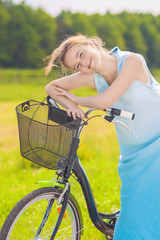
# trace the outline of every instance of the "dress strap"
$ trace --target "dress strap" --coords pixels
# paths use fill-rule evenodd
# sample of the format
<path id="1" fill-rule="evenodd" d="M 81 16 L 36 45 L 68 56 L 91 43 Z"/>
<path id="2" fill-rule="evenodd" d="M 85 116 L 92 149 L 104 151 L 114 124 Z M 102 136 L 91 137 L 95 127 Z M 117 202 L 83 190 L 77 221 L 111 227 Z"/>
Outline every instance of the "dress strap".
<path id="1" fill-rule="evenodd" d="M 117 52 L 119 48 L 117 47 L 119 46 L 116 46 L 110 50 L 109 54 L 113 56 L 116 55 Z"/>

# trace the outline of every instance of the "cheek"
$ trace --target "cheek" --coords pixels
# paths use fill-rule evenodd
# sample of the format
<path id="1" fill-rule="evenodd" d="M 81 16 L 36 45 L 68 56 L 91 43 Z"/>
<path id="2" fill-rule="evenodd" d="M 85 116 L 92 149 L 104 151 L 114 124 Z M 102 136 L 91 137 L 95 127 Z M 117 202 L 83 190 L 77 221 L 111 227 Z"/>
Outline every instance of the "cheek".
<path id="1" fill-rule="evenodd" d="M 68 69 L 72 70 L 71 67 L 71 65 L 69 61 L 68 62 L 66 58 L 63 63 L 64 67 Z"/>
<path id="2" fill-rule="evenodd" d="M 93 73 L 93 70 L 90 69 L 85 67 L 81 66 L 79 70 L 80 72 L 85 73 Z"/>

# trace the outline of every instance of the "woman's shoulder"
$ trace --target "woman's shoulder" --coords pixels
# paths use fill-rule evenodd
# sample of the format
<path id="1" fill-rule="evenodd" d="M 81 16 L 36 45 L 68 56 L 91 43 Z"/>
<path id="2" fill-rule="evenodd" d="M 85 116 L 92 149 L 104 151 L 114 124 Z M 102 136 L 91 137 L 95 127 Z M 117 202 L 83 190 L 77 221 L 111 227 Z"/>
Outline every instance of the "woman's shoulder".
<path id="1" fill-rule="evenodd" d="M 134 64 L 135 65 L 139 68 L 140 66 L 141 68 L 144 63 L 146 67 L 146 62 L 144 58 L 141 54 L 129 51 L 123 50 L 121 50 L 117 47 L 115 47 L 112 51 L 114 50 L 114 55 L 118 56 L 117 57 L 117 70 L 118 74 L 119 74 L 122 68 L 125 63 L 125 62 L 130 63 L 131 67 Z"/>
<path id="2" fill-rule="evenodd" d="M 127 57 L 127 58 L 125 59 L 133 64 L 139 64 L 143 63 L 143 56 L 139 54 L 131 52 L 130 53 Z"/>
<path id="3" fill-rule="evenodd" d="M 144 58 L 141 54 L 134 52 L 126 50 L 122 50 L 117 46 L 116 46 L 110 50 L 110 55 L 115 56 L 117 56 L 119 60 L 120 59 L 124 59 L 129 56 L 131 55 L 134 59 L 134 55 L 136 59 L 137 56 L 137 60 L 139 58 L 143 58 L 144 60 Z"/>
<path id="4" fill-rule="evenodd" d="M 127 72 L 130 68 L 132 73 L 132 68 L 134 71 L 134 73 L 136 77 L 135 80 L 140 81 L 138 82 L 149 83 L 150 81 L 150 72 L 146 64 L 145 60 L 142 55 L 136 53 L 132 53 L 128 55 L 125 62 L 124 66 Z"/>

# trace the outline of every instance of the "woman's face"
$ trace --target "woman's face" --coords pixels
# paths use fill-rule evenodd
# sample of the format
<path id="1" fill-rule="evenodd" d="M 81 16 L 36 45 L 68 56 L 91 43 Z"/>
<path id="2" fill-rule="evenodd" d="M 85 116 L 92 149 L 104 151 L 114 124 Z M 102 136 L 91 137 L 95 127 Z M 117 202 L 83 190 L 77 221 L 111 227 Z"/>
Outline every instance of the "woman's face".
<path id="1" fill-rule="evenodd" d="M 68 68 L 72 70 L 79 71 L 85 73 L 97 72 L 96 71 L 101 62 L 101 56 L 100 52 L 94 44 L 95 43 L 88 43 L 87 45 L 81 44 L 76 44 L 69 48 L 65 55 L 64 61 L 64 65 Z"/>

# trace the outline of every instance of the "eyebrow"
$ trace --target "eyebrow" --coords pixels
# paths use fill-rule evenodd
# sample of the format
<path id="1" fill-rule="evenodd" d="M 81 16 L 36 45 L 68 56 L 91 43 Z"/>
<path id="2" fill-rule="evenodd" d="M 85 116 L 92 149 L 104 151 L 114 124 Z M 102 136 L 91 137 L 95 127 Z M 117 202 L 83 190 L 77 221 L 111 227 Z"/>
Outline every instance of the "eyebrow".
<path id="1" fill-rule="evenodd" d="M 79 51 L 79 49 L 76 54 L 76 59 L 78 57 Z M 76 66 L 74 64 L 74 70 L 76 70 Z"/>

